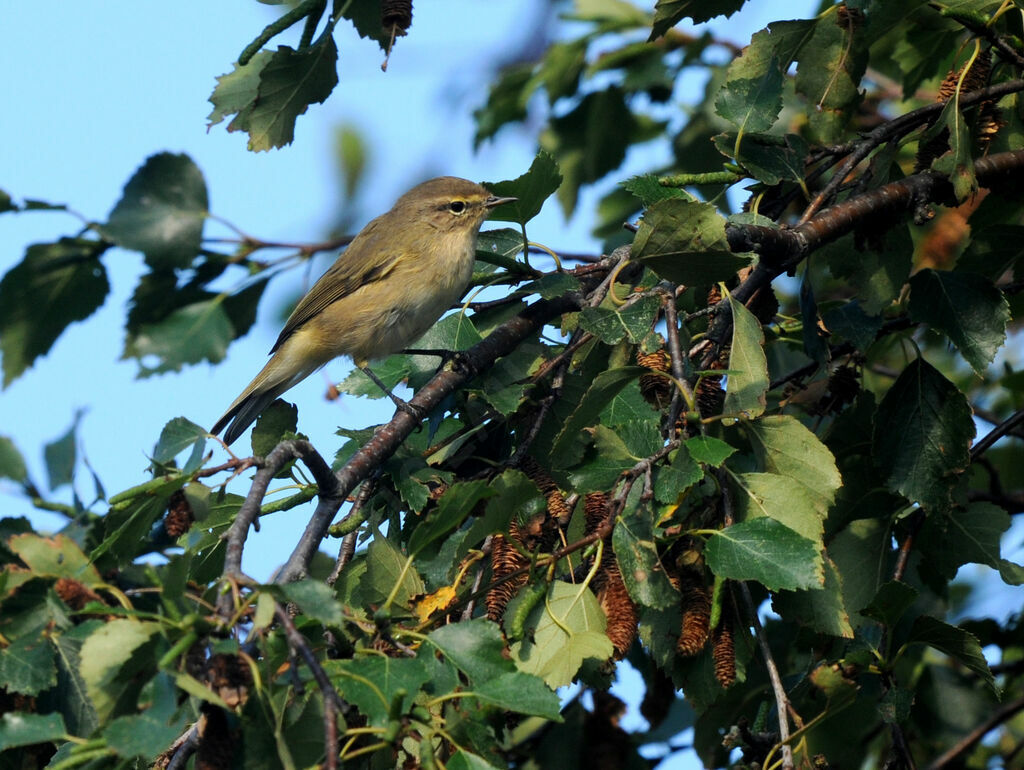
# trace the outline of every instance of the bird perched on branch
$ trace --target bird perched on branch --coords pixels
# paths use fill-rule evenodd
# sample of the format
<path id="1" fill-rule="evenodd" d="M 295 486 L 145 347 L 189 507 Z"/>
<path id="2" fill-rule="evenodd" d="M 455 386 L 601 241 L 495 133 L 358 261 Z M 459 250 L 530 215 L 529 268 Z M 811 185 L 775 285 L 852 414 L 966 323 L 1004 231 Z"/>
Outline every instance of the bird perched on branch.
<path id="1" fill-rule="evenodd" d="M 239 437 L 261 412 L 279 396 L 335 357 L 346 355 L 391 396 L 390 392 L 367 367 L 368 362 L 403 350 L 422 335 L 461 297 L 471 279 L 477 235 L 492 208 L 516 199 L 496 197 L 480 184 L 456 177 L 439 177 L 418 185 L 400 197 L 391 210 L 368 223 L 296 306 L 271 350 L 272 358 L 214 425 L 210 433 L 217 434 L 227 426 L 223 439 L 229 444 Z"/>

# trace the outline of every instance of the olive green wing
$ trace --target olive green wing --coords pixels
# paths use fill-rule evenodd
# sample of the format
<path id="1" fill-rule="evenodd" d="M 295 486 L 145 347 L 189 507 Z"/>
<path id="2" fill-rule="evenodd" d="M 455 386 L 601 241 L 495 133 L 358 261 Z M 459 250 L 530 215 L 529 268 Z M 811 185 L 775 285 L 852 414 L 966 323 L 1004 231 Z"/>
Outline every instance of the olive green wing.
<path id="1" fill-rule="evenodd" d="M 398 253 L 387 249 L 384 242 L 388 226 L 380 216 L 365 226 L 347 248 L 299 302 L 289 317 L 271 351 L 275 352 L 293 333 L 332 304 L 350 294 L 361 286 L 380 280 L 391 272 L 398 260 Z"/>

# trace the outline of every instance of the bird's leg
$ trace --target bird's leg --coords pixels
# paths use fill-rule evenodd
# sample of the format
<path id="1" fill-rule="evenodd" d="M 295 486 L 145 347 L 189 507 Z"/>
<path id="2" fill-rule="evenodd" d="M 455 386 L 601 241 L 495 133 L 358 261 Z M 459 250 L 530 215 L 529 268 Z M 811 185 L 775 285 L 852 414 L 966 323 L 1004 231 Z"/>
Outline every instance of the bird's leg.
<path id="1" fill-rule="evenodd" d="M 422 420 L 425 416 L 424 411 L 420 408 L 409 403 L 396 396 L 372 371 L 368 366 L 359 366 L 360 370 L 370 379 L 391 399 L 398 409 L 410 415 L 418 420 Z"/>

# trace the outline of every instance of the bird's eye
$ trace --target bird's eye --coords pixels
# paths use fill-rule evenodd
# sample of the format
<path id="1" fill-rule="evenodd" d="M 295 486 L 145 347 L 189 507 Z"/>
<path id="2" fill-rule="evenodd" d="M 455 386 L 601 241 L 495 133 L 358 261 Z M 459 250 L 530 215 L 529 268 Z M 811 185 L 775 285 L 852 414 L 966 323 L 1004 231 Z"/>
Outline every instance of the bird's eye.
<path id="1" fill-rule="evenodd" d="M 461 200 L 455 200 L 450 202 L 448 208 L 452 213 L 457 215 L 461 214 L 465 211 L 466 207 L 466 203 Z"/>

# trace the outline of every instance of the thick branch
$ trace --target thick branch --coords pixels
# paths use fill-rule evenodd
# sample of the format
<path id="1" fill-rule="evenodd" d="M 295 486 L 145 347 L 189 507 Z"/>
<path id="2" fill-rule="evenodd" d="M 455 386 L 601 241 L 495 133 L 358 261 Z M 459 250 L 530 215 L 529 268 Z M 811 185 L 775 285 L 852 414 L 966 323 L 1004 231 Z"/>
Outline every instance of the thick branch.
<path id="1" fill-rule="evenodd" d="M 496 329 L 485 339 L 470 349 L 459 354 L 459 366 L 439 372 L 408 402 L 422 413 L 431 413 L 449 395 L 500 358 L 512 352 L 523 340 L 536 333 L 554 318 L 580 308 L 582 301 L 580 294 L 546 300 L 539 300 Z M 419 425 L 419 421 L 407 412 L 398 411 L 388 424 L 381 427 L 367 443 L 356 452 L 336 475 L 338 488 L 331 500 L 322 499 L 294 550 L 277 577 L 278 582 L 289 582 L 305 575 L 307 567 L 319 546 L 342 502 L 352 490 L 376 468 L 395 452 L 401 444 Z M 600 267 L 586 266 L 576 271 L 584 280 L 584 293 L 606 274 L 611 262 Z"/>

